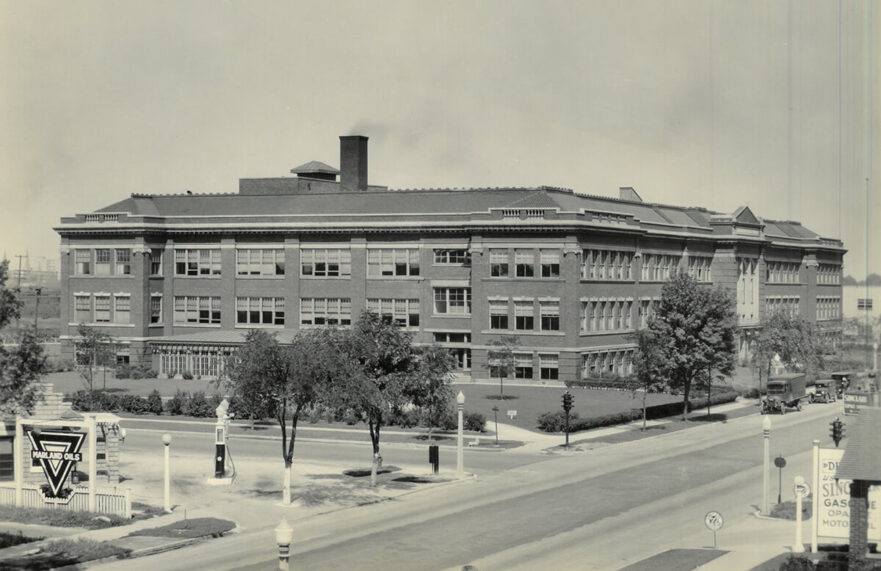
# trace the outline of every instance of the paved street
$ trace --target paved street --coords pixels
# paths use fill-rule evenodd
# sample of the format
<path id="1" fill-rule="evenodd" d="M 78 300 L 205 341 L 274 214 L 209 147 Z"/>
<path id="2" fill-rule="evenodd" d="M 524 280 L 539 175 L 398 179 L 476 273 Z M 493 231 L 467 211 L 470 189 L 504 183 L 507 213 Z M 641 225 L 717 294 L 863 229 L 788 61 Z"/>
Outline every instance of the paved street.
<path id="1" fill-rule="evenodd" d="M 722 424 L 697 425 L 694 429 L 539 462 L 532 462 L 504 472 L 487 473 L 474 480 L 414 494 L 404 500 L 298 520 L 296 513 L 275 510 L 262 529 L 255 525 L 240 535 L 152 558 L 151 563 L 167 569 L 201 567 L 269 569 L 274 565 L 272 529 L 282 514 L 295 526 L 295 569 L 445 569 L 476 561 L 480 569 L 545 568 L 614 569 L 671 547 L 711 545 L 712 536 L 703 526 L 703 515 L 712 508 L 726 513 L 726 531 L 734 535 L 749 525 L 751 505 L 760 503 L 761 416 L 755 415 Z M 782 453 L 791 460 L 784 477 L 791 479 L 799 469 L 807 477 L 806 451 L 814 437 L 827 441 L 828 421 L 836 413 L 833 407 L 814 406 L 801 413 L 773 417 L 772 454 Z M 514 457 L 513 452 L 485 456 Z M 469 458 L 479 458 L 481 453 L 473 452 Z"/>

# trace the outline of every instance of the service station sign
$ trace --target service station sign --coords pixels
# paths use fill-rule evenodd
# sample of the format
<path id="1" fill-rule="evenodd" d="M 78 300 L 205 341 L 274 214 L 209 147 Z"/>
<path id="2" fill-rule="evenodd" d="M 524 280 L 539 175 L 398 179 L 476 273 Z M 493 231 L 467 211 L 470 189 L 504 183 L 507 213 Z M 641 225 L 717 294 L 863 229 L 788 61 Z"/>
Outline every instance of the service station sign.
<path id="1" fill-rule="evenodd" d="M 817 535 L 822 537 L 849 538 L 850 512 L 849 504 L 851 479 L 835 479 L 836 471 L 844 453 L 843 449 L 828 449 L 820 448 L 818 457 L 819 471 L 816 492 L 818 496 L 818 513 L 816 519 Z M 869 487 L 868 536 L 869 541 L 881 541 L 881 486 Z"/>
<path id="2" fill-rule="evenodd" d="M 44 432 L 36 433 L 28 430 L 28 436 L 31 443 L 31 459 L 39 462 L 48 482 L 48 492 L 43 494 L 46 501 L 56 503 L 69 501 L 70 495 L 64 492 L 64 485 L 75 463 L 82 461 L 81 449 L 86 435 L 81 433 L 65 432 Z"/>

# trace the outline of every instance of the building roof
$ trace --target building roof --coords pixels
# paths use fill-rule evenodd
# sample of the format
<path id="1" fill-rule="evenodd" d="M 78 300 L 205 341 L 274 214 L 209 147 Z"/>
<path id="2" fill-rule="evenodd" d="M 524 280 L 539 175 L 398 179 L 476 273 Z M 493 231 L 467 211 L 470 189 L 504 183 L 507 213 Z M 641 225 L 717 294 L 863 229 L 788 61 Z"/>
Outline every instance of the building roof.
<path id="1" fill-rule="evenodd" d="M 339 175 L 340 171 L 331 166 L 319 161 L 310 161 L 292 169 L 290 172 L 294 174 L 305 174 L 318 173 Z"/>
<path id="2" fill-rule="evenodd" d="M 878 439 L 881 434 L 881 408 L 873 407 L 861 407 L 855 421 L 846 433 L 847 441 L 843 457 L 838 466 L 836 478 L 873 481 L 881 482 L 881 446 Z"/>

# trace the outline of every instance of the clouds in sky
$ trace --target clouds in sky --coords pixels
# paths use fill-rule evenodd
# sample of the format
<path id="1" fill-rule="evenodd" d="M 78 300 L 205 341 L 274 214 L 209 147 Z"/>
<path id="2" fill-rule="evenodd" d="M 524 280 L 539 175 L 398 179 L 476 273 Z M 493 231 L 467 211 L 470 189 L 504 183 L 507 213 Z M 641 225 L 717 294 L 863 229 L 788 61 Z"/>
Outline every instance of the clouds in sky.
<path id="1" fill-rule="evenodd" d="M 878 190 L 867 206 L 865 193 L 867 125 L 873 125 L 875 141 L 881 140 L 877 87 L 868 117 L 865 111 L 867 70 L 878 86 L 880 57 L 867 63 L 864 28 L 871 17 L 874 53 L 881 53 L 881 8 L 868 15 L 863 3 L 842 3 L 841 83 L 839 79 L 839 2 L 829 0 L 807 3 L 631 0 L 619 2 L 219 2 L 0 2 L 0 199 L 0 245 L 11 254 L 23 251 L 56 256 L 58 239 L 50 228 L 61 216 L 99 208 L 135 192 L 236 191 L 238 177 L 283 176 L 294 166 L 313 159 L 338 165 L 338 135 L 359 133 L 370 137 L 370 182 L 396 187 L 560 185 L 591 194 L 615 194 L 618 186 L 635 186 L 646 200 L 731 211 L 745 202 L 765 218 L 794 218 L 827 236 L 841 236 L 849 249 L 847 273 L 864 275 L 866 245 L 878 242 L 878 233 L 867 234 L 864 214 L 881 215 Z M 876 159 L 873 180 L 881 180 Z M 839 141 L 842 155 L 839 195 Z"/>

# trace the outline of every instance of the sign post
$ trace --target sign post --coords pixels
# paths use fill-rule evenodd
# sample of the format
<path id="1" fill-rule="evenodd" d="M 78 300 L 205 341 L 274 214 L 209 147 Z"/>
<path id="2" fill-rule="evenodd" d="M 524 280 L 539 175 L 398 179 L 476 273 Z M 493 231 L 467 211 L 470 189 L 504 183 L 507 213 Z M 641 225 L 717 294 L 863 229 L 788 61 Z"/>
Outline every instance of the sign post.
<path id="1" fill-rule="evenodd" d="M 715 549 L 717 545 L 716 536 L 716 532 L 723 527 L 724 523 L 723 517 L 720 512 L 710 511 L 705 516 L 705 526 L 712 531 L 714 540 L 713 548 Z"/>
<path id="2" fill-rule="evenodd" d="M 807 484 L 802 476 L 796 476 L 794 480 L 794 492 L 796 499 L 796 529 L 795 542 L 792 548 L 792 552 L 797 553 L 802 553 L 805 551 L 802 539 L 802 501 L 810 492 L 810 486 Z"/>
<path id="3" fill-rule="evenodd" d="M 786 460 L 782 455 L 778 455 L 774 461 L 775 466 L 779 468 L 778 481 L 778 494 L 777 503 L 778 505 L 782 503 L 782 470 L 786 465 Z"/>

